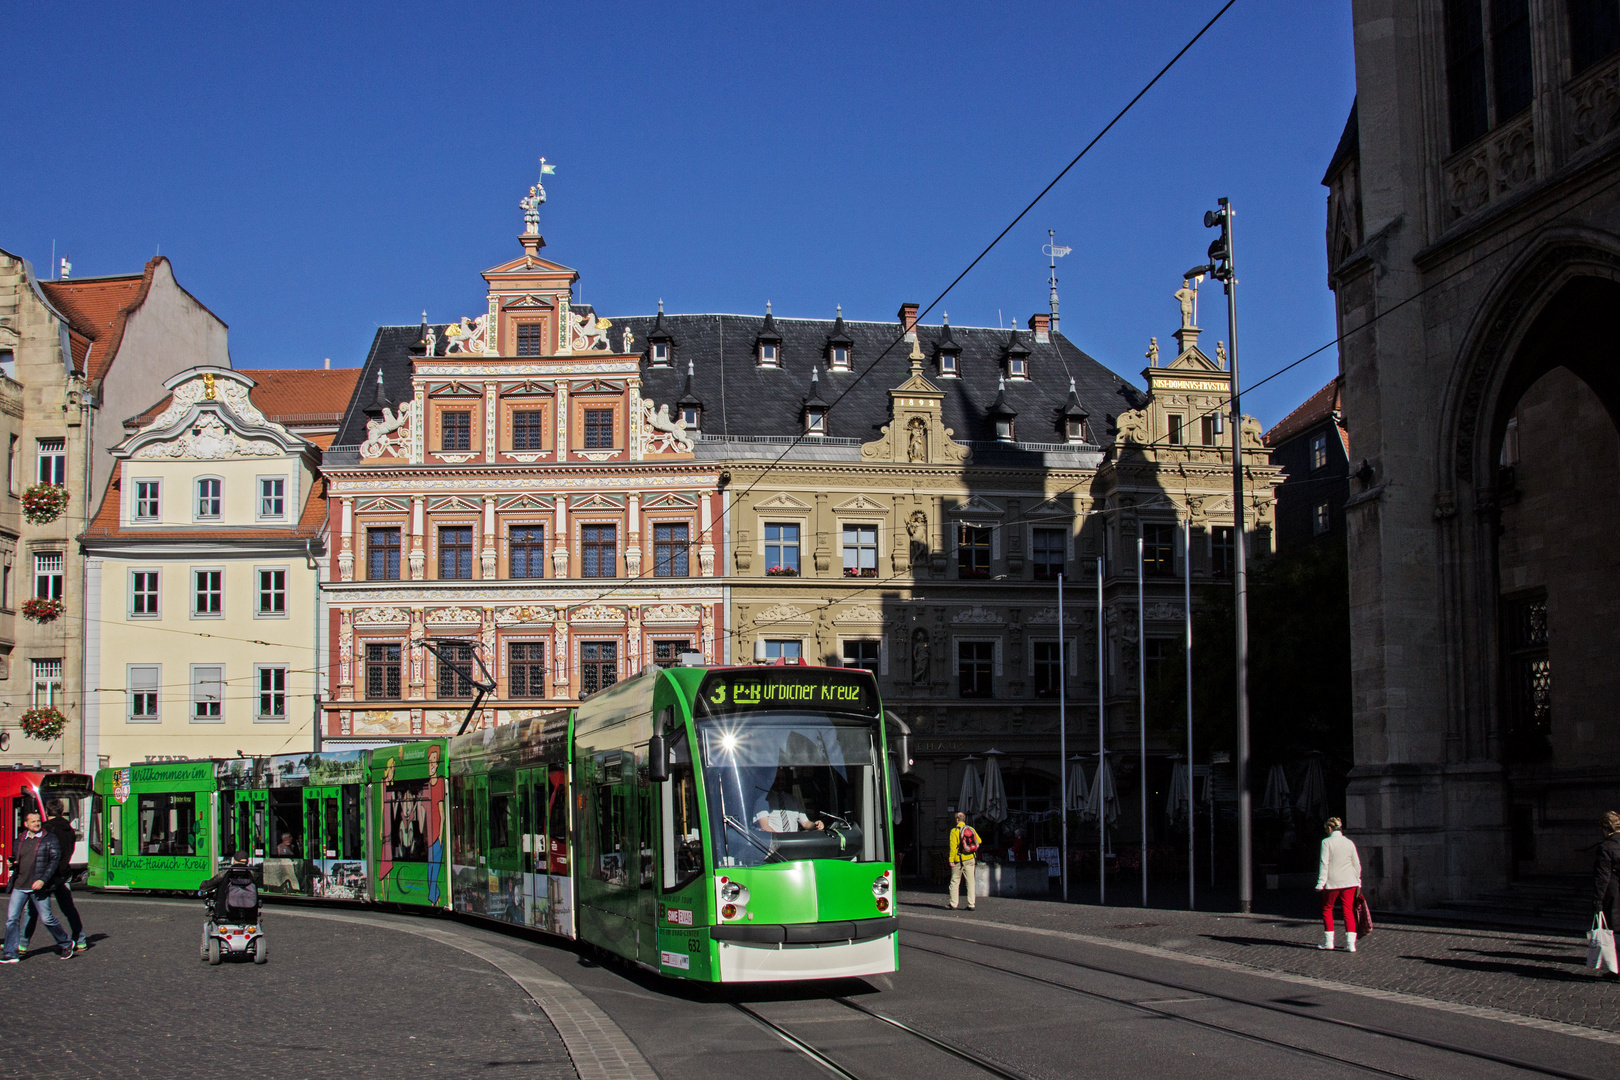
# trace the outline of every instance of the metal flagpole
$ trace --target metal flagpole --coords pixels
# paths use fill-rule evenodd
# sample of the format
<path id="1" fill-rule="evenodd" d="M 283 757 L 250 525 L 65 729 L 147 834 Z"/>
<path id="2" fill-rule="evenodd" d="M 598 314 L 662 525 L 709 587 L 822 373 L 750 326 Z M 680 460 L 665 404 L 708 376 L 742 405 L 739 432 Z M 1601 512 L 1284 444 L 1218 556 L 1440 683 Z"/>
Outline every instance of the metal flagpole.
<path id="1" fill-rule="evenodd" d="M 1106 905 L 1106 865 L 1107 827 L 1102 784 L 1104 778 L 1106 713 L 1105 706 L 1105 668 L 1106 648 L 1104 608 L 1104 548 L 1106 544 L 1106 526 L 1103 539 L 1099 543 L 1099 553 L 1097 561 L 1097 615 L 1098 667 L 1097 671 L 1099 720 L 1098 729 L 1098 766 L 1093 787 L 1097 802 L 1099 829 L 1099 905 Z"/>
<path id="2" fill-rule="evenodd" d="M 1061 837 L 1061 885 L 1062 899 L 1066 902 L 1068 898 L 1068 834 L 1066 722 L 1066 659 L 1063 616 L 1063 597 L 1064 575 L 1060 570 L 1057 580 L 1057 617 L 1059 640 L 1059 673 L 1060 755 L 1058 775 L 1062 826 Z"/>
<path id="3" fill-rule="evenodd" d="M 1195 811 L 1193 769 L 1194 742 L 1193 737 L 1193 692 L 1190 532 L 1190 516 L 1184 523 L 1184 620 L 1185 642 L 1185 679 L 1187 734 L 1187 767 L 1189 890 L 1188 898 L 1189 910 L 1195 910 Z"/>
<path id="4" fill-rule="evenodd" d="M 1139 780 L 1142 858 L 1141 877 L 1142 907 L 1148 907 L 1148 820 L 1146 732 L 1144 579 L 1143 549 L 1144 538 L 1139 530 L 1136 574 L 1138 581 L 1138 644 L 1140 771 Z"/>

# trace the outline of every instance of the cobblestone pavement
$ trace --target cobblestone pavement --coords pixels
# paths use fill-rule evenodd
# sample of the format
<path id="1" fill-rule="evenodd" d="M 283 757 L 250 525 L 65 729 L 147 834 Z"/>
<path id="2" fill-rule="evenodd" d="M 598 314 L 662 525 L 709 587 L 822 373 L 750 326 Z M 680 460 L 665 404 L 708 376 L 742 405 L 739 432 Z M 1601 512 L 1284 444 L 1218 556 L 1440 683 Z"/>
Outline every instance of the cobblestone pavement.
<path id="1" fill-rule="evenodd" d="M 198 959 L 203 910 L 200 902 L 151 902 L 133 898 L 84 896 L 77 898 L 93 947 L 68 962 L 42 947 L 18 964 L 0 967 L 2 1074 L 42 1080 L 93 1077 L 217 1077 L 246 1074 L 267 1079 L 421 1075 L 443 1077 L 518 1075 L 573 1080 L 576 1072 L 554 1027 L 528 994 L 501 971 L 459 949 L 387 929 L 265 912 L 272 957 L 263 967 L 242 961 L 210 967 Z M 48 943 L 40 930 L 34 944 Z"/>
<path id="2" fill-rule="evenodd" d="M 1582 937 L 1533 932 L 1515 933 L 1463 928 L 1379 924 L 1354 955 L 1338 950 L 1320 951 L 1321 921 L 1266 915 L 1229 915 L 1144 908 L 1065 904 L 1047 900 L 980 898 L 976 911 L 950 911 L 939 893 L 908 892 L 901 895 L 901 911 L 948 915 L 967 926 L 977 920 L 1070 932 L 1202 956 L 1262 971 L 1280 972 L 1579 1026 L 1620 1034 L 1620 983 L 1603 979 L 1584 967 L 1586 944 Z M 938 933 L 945 927 L 930 919 L 917 927 Z"/>

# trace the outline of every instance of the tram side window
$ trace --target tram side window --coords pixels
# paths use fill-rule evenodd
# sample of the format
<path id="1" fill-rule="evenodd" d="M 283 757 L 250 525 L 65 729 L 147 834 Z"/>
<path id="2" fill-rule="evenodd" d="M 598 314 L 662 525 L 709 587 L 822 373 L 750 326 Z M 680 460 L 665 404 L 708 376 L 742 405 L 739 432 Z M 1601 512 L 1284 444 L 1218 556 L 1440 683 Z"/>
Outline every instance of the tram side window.
<path id="1" fill-rule="evenodd" d="M 344 785 L 342 792 L 342 859 L 358 859 L 363 857 L 360 800 L 360 786 L 356 785 Z"/>
<path id="2" fill-rule="evenodd" d="M 303 820 L 301 790 L 294 789 L 289 791 L 272 790 L 269 795 L 271 855 L 280 858 L 303 858 Z"/>
<path id="3" fill-rule="evenodd" d="M 108 854 L 113 856 L 122 855 L 122 841 L 123 805 L 113 802 L 109 807 L 107 817 L 107 832 Z"/>
<path id="4" fill-rule="evenodd" d="M 509 819 L 512 797 L 509 793 L 496 794 L 492 792 L 489 797 L 490 850 L 505 849 L 513 846 L 511 836 Z"/>
<path id="5" fill-rule="evenodd" d="M 663 787 L 663 889 L 669 890 L 681 889 L 702 874 L 703 864 L 697 792 L 689 742 L 684 734 L 671 738 L 669 780 Z"/>
<path id="6" fill-rule="evenodd" d="M 596 791 L 596 834 L 598 857 L 592 876 L 611 885 L 628 887 L 631 883 L 630 877 L 631 869 L 627 864 L 628 801 L 625 787 L 619 779 L 617 760 L 605 772 L 604 779 L 609 782 L 598 784 Z"/>
<path id="7" fill-rule="evenodd" d="M 227 859 L 236 851 L 235 820 L 235 813 L 231 795 L 227 793 L 222 793 L 219 803 L 218 851 L 221 858 Z"/>
<path id="8" fill-rule="evenodd" d="M 452 808 L 452 863 L 467 864 L 471 862 L 471 853 L 474 849 L 472 819 L 468 803 L 467 780 L 460 776 L 451 776 L 450 781 L 450 796 Z"/>
<path id="9" fill-rule="evenodd" d="M 550 768 L 549 773 L 547 828 L 549 855 L 549 872 L 555 874 L 568 874 L 570 869 L 569 857 L 571 842 L 568 826 L 569 788 L 566 769 L 559 764 Z"/>
<path id="10" fill-rule="evenodd" d="M 426 862 L 428 843 L 426 835 L 429 818 L 429 781 L 424 779 L 385 784 L 383 806 L 384 843 L 389 845 L 392 860 L 396 862 Z"/>
<path id="11" fill-rule="evenodd" d="M 105 851 L 104 832 L 105 827 L 103 823 L 104 814 L 103 799 L 93 797 L 91 801 L 91 818 L 88 842 L 90 850 L 101 855 Z"/>
<path id="12" fill-rule="evenodd" d="M 188 793 L 155 793 L 140 796 L 138 806 L 140 826 L 140 853 L 144 855 L 192 856 L 196 854 L 198 824 L 196 816 L 195 796 Z"/>
<path id="13" fill-rule="evenodd" d="M 323 799 L 324 830 L 322 835 L 323 843 L 323 855 L 327 858 L 340 858 L 340 803 L 338 798 L 334 796 Z"/>

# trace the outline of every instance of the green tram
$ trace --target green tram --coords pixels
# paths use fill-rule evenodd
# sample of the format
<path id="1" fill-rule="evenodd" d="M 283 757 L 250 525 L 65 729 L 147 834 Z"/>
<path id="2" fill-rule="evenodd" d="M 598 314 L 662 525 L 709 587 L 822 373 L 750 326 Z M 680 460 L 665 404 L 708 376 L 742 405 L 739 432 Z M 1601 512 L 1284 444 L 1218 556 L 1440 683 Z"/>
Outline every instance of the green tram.
<path id="1" fill-rule="evenodd" d="M 570 708 L 461 736 L 346 752 L 139 765 L 97 774 L 91 826 L 89 884 L 104 889 L 193 891 L 237 847 L 261 867 L 269 894 L 436 908 L 578 939 L 667 977 L 716 982 L 783 981 L 881 974 L 897 970 L 892 761 L 875 680 L 863 670 L 800 666 L 649 669 Z"/>

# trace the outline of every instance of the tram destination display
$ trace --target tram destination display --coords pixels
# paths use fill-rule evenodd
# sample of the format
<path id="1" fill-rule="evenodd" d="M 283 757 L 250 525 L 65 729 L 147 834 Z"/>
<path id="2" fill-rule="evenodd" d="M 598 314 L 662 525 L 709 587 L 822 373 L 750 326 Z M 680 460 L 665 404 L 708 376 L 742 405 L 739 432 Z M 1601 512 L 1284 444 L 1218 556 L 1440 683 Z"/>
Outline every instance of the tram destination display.
<path id="1" fill-rule="evenodd" d="M 875 683 L 870 674 L 859 668 L 780 668 L 724 669 L 710 672 L 704 679 L 697 694 L 698 715 L 723 716 L 770 711 L 807 710 L 848 714 L 874 718 L 878 715 L 878 698 Z"/>

